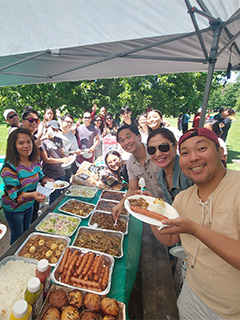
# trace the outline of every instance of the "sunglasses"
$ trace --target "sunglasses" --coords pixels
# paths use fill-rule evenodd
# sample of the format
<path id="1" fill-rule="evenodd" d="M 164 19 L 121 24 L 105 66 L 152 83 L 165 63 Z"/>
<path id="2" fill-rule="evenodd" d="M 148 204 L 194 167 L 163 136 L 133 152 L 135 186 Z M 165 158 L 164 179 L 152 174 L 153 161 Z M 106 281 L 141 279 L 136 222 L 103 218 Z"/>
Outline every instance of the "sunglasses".
<path id="1" fill-rule="evenodd" d="M 149 155 L 154 155 L 156 153 L 157 149 L 158 148 L 158 150 L 165 153 L 169 151 L 170 149 L 170 145 L 167 143 L 163 143 L 157 146 L 157 147 L 153 146 L 151 146 L 147 147 L 147 151 Z M 174 145 L 173 141 L 171 144 L 172 145 Z"/>
<path id="2" fill-rule="evenodd" d="M 94 120 L 97 122 L 102 122 L 102 119 L 96 119 L 98 120 Z"/>
<path id="3" fill-rule="evenodd" d="M 71 121 L 64 120 L 64 122 L 65 122 L 69 125 L 73 125 L 73 122 Z"/>
<path id="4" fill-rule="evenodd" d="M 13 119 L 13 118 L 18 116 L 17 113 L 15 113 L 13 114 L 9 116 L 8 115 L 8 119 Z"/>
<path id="5" fill-rule="evenodd" d="M 83 117 L 83 119 L 91 119 L 91 117 Z"/>
<path id="6" fill-rule="evenodd" d="M 107 117 L 106 120 L 112 120 L 114 118 L 110 117 Z"/>
<path id="7" fill-rule="evenodd" d="M 33 118 L 28 118 L 24 119 L 27 120 L 30 124 L 31 122 L 31 124 L 35 122 L 37 124 L 39 124 L 40 120 L 39 122 L 39 119 Z"/>

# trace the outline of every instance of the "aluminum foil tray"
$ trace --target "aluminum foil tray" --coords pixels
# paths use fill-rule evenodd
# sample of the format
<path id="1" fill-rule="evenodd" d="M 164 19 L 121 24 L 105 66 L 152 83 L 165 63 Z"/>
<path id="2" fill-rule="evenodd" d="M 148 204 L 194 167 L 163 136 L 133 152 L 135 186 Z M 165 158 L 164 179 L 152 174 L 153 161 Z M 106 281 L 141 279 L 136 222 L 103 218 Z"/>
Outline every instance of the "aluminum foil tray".
<path id="1" fill-rule="evenodd" d="M 51 266 L 55 266 L 66 246 L 70 244 L 71 239 L 69 237 L 57 235 L 52 235 L 43 233 L 33 232 L 26 239 L 18 249 L 15 253 L 16 256 L 24 257 L 29 256 L 29 258 L 36 259 L 36 260 L 47 259 Z M 26 252 L 22 252 L 24 255 L 20 253 L 26 248 Z"/>
<path id="2" fill-rule="evenodd" d="M 114 265 L 114 259 L 111 255 L 101 254 L 99 252 L 91 250 L 83 249 L 73 246 L 68 246 L 65 250 L 61 258 L 56 265 L 53 270 L 51 274 L 51 280 L 55 283 L 59 285 L 74 289 L 79 289 L 101 295 L 106 295 L 110 291 L 112 274 L 113 269 Z M 75 250 L 77 250 L 76 253 L 78 259 L 80 255 L 83 255 L 82 262 L 85 255 L 93 254 L 94 258 L 103 256 L 103 268 L 101 264 L 99 270 L 103 271 L 107 267 L 109 272 L 108 274 L 107 285 L 104 289 L 101 287 L 102 283 L 100 281 L 101 275 L 98 281 L 87 280 L 82 279 L 78 277 L 85 277 L 82 272 L 79 275 L 77 272 L 79 266 L 76 266 L 76 262 L 72 269 L 71 274 L 69 277 L 70 281 L 67 280 L 68 273 L 64 272 L 64 268 L 61 269 L 62 265 L 66 266 L 64 260 L 66 255 L 65 253 L 70 251 L 72 255 Z M 87 275 L 90 275 L 90 271 L 88 271 Z M 69 271 L 67 267 L 65 271 Z M 84 280 L 84 285 L 81 282 Z M 64 262 L 61 264 L 62 260 Z"/>
<path id="3" fill-rule="evenodd" d="M 87 203 L 87 202 L 75 199 L 68 199 L 67 201 L 63 203 L 59 208 L 58 206 L 58 210 L 64 213 L 66 213 L 74 216 L 81 217 L 81 219 L 85 219 L 89 217 L 94 209 L 97 206 L 91 203 Z M 69 206 L 68 208 L 64 208 L 65 205 Z"/>
<path id="4" fill-rule="evenodd" d="M 129 217 L 124 215 L 120 215 L 118 221 L 117 225 L 115 227 L 114 224 L 115 222 L 111 213 L 99 210 L 94 210 L 88 222 L 88 226 L 93 228 L 97 228 L 107 230 L 119 231 L 126 235 L 128 233 Z"/>
<path id="5" fill-rule="evenodd" d="M 81 217 L 72 216 L 51 212 L 44 217 L 44 219 L 36 226 L 36 230 L 42 232 L 67 236 L 71 237 L 74 233 L 78 227 L 81 221 Z"/>
<path id="6" fill-rule="evenodd" d="M 124 236 L 122 232 L 107 230 L 103 230 L 94 228 L 86 227 L 80 227 L 78 230 L 72 245 L 82 248 L 85 248 L 107 254 L 111 255 L 115 258 L 121 258 L 123 255 L 123 242 Z M 82 233 L 85 233 L 85 236 L 80 244 L 79 242 Z"/>

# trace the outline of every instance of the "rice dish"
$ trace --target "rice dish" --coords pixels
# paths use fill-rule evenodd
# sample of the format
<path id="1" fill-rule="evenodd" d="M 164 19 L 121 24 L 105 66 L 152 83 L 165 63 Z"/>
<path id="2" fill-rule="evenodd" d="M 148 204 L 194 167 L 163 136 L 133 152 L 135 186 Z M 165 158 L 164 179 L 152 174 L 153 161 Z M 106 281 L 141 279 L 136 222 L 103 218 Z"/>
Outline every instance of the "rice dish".
<path id="1" fill-rule="evenodd" d="M 36 264 L 32 263 L 27 263 L 23 261 L 19 260 L 13 260 L 8 262 L 0 268 L 0 302 L 1 300 L 0 307 L 0 320 L 8 320 L 10 316 L 13 306 L 16 301 L 20 299 L 24 299 L 24 293 L 27 286 L 28 281 L 30 278 L 35 276 Z"/>

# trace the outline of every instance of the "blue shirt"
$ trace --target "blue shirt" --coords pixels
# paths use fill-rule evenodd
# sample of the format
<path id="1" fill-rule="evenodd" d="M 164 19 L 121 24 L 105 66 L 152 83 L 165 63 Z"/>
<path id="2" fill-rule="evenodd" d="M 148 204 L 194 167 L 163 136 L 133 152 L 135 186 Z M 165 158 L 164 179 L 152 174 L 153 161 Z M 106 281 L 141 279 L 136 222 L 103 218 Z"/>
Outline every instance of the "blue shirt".
<path id="1" fill-rule="evenodd" d="M 158 182 L 161 189 L 163 193 L 164 199 L 167 203 L 172 204 L 173 201 L 176 195 L 183 190 L 187 189 L 194 184 L 193 183 L 189 178 L 188 178 L 184 175 L 180 168 L 179 161 L 179 157 L 180 156 L 176 155 L 173 170 L 173 184 L 171 189 L 169 191 L 167 183 L 165 179 L 165 173 L 163 169 L 160 170 L 158 174 Z"/>

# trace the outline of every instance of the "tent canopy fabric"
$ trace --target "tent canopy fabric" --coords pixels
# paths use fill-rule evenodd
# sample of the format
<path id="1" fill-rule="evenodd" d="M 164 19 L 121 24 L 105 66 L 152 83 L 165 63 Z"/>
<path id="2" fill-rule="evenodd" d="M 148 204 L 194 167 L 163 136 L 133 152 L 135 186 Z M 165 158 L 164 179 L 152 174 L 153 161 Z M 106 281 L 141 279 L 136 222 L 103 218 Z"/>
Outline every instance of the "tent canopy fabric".
<path id="1" fill-rule="evenodd" d="M 226 70 L 230 59 L 233 70 L 240 70 L 240 0 L 117 0 L 0 0 L 1 8 L 0 15 L 1 19 L 0 76 L 0 86 L 39 83 L 69 81 L 156 74 L 203 71 L 207 71 L 212 62 L 214 70 Z"/>

